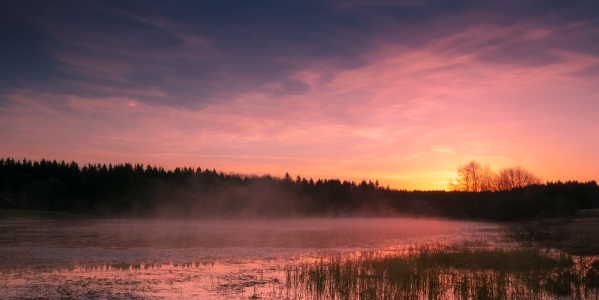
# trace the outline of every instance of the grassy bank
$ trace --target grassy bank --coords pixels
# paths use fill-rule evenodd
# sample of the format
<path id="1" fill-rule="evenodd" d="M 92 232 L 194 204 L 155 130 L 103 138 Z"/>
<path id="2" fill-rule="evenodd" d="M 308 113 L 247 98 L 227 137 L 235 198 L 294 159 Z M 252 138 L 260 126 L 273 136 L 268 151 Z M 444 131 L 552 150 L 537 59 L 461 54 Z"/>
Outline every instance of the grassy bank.
<path id="1" fill-rule="evenodd" d="M 71 219 L 78 218 L 78 216 L 74 214 L 66 212 L 56 211 L 33 211 L 29 210 L 7 209 L 0 209 L 0 220 L 54 220 Z"/>

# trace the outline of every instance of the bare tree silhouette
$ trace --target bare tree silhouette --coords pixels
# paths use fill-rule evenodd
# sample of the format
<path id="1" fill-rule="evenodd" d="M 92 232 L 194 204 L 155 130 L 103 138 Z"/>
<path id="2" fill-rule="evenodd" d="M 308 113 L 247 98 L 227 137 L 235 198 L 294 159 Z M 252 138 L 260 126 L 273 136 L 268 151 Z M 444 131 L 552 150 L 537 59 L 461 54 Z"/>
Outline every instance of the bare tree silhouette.
<path id="1" fill-rule="evenodd" d="M 500 169 L 498 173 L 498 179 L 497 181 L 499 190 L 510 190 L 514 188 L 519 188 L 535 184 L 542 184 L 542 179 L 538 176 L 532 172 L 526 169 L 521 166 L 512 167 L 504 168 Z"/>
<path id="2" fill-rule="evenodd" d="M 488 164 L 482 165 L 478 162 L 473 160 L 468 163 L 459 167 L 457 172 L 459 177 L 449 182 L 448 186 L 450 190 L 455 191 L 477 192 L 509 190 L 516 188 L 520 188 L 536 184 L 542 184 L 542 178 L 521 166 L 502 168 L 498 172 L 494 172 Z"/>
<path id="3" fill-rule="evenodd" d="M 458 169 L 458 178 L 453 182 L 449 182 L 450 189 L 456 191 L 466 191 L 471 192 L 478 191 L 483 171 L 481 164 L 474 160 L 473 160 L 468 163 L 464 165 L 461 165 Z"/>

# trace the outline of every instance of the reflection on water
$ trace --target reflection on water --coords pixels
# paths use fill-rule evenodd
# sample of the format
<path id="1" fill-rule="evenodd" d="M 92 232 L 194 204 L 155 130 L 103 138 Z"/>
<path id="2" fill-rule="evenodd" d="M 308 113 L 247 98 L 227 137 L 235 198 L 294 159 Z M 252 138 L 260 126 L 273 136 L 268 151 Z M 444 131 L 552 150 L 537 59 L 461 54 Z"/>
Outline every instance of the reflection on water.
<path id="1" fill-rule="evenodd" d="M 27 245 L 59 247 L 67 245 L 72 248 L 90 247 L 113 248 L 187 248 L 191 247 L 218 248 L 236 247 L 241 248 L 362 248 L 377 247 L 426 239 L 434 240 L 440 235 L 459 235 L 466 232 L 473 226 L 480 226 L 481 223 L 420 219 L 395 218 L 397 219 L 306 219 L 284 220 L 246 221 L 225 220 L 221 221 L 175 221 L 153 220 L 120 220 L 44 222 L 8 222 L 0 223 L 0 236 L 3 240 L 1 245 L 20 246 Z"/>
<path id="2" fill-rule="evenodd" d="M 285 277 L 282 269 L 261 263 L 249 262 L 242 265 L 214 262 L 191 262 L 182 264 L 138 264 L 120 263 L 91 265 L 87 264 L 50 270 L 37 270 L 33 269 L 5 271 L 0 276 L 0 280 L 6 283 L 0 289 L 0 299 L 27 299 L 40 297 L 51 299 L 113 298 L 120 299 L 140 298 L 147 299 L 173 298 L 194 299 L 246 299 L 252 295 L 261 295 L 271 298 L 276 298 L 276 289 Z"/>
<path id="3" fill-rule="evenodd" d="M 304 299 L 311 299 L 319 295 L 297 292 L 308 287 L 308 281 L 290 281 L 290 266 L 317 262 L 317 258 L 402 248 L 415 244 L 454 243 L 473 238 L 484 238 L 488 233 L 482 229 L 493 226 L 479 223 L 418 219 L 301 219 L 284 221 L 167 221 L 142 220 L 126 221 L 8 222 L 0 223 L 0 292 L 0 299 L 57 298 L 162 298 L 244 299 L 261 297 L 267 299 L 294 299 L 295 295 L 303 295 Z"/>
<path id="4" fill-rule="evenodd" d="M 177 264 L 148 263 L 144 264 L 115 263 L 111 264 L 81 263 L 75 266 L 38 271 L 30 263 L 28 268 L 17 268 L 1 273 L 0 280 L 5 283 L 0 289 L 0 299 L 28 299 L 32 298 L 67 299 L 95 298 L 130 299 L 302 299 L 542 299 L 598 299 L 599 259 L 595 257 L 577 258 L 557 253 L 532 249 L 499 249 L 487 246 L 453 246 L 436 244 L 427 246 L 410 247 L 372 252 L 360 252 L 282 261 L 251 261 L 241 264 L 214 262 L 192 262 Z M 26 264 L 27 258 L 20 256 L 21 262 Z M 16 253 L 11 259 L 20 259 Z"/>

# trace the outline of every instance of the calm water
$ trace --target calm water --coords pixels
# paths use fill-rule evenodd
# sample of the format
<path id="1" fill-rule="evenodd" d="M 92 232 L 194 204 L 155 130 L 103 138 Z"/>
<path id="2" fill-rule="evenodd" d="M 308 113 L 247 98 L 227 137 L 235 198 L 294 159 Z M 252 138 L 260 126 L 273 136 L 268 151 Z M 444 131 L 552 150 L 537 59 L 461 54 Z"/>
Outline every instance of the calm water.
<path id="1" fill-rule="evenodd" d="M 415 244 L 448 243 L 483 237 L 493 225 L 480 223 L 422 219 L 397 218 L 393 219 L 310 219 L 263 221 L 182 221 L 128 220 L 8 222 L 0 222 L 0 299 L 27 298 L 35 297 L 62 298 L 159 298 L 246 299 L 250 298 L 286 299 L 284 288 L 285 274 L 284 267 L 323 256 L 400 248 Z"/>

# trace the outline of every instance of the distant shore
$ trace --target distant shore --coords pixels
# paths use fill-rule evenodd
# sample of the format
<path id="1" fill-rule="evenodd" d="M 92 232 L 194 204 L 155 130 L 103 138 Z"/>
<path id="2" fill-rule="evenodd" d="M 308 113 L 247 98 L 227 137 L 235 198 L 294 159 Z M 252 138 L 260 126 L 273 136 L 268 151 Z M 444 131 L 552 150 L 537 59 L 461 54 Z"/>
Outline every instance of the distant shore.
<path id="1" fill-rule="evenodd" d="M 0 221 L 9 220 L 53 220 L 76 219 L 81 218 L 80 216 L 71 213 L 59 211 L 36 211 L 30 210 L 8 209 L 0 209 Z"/>

